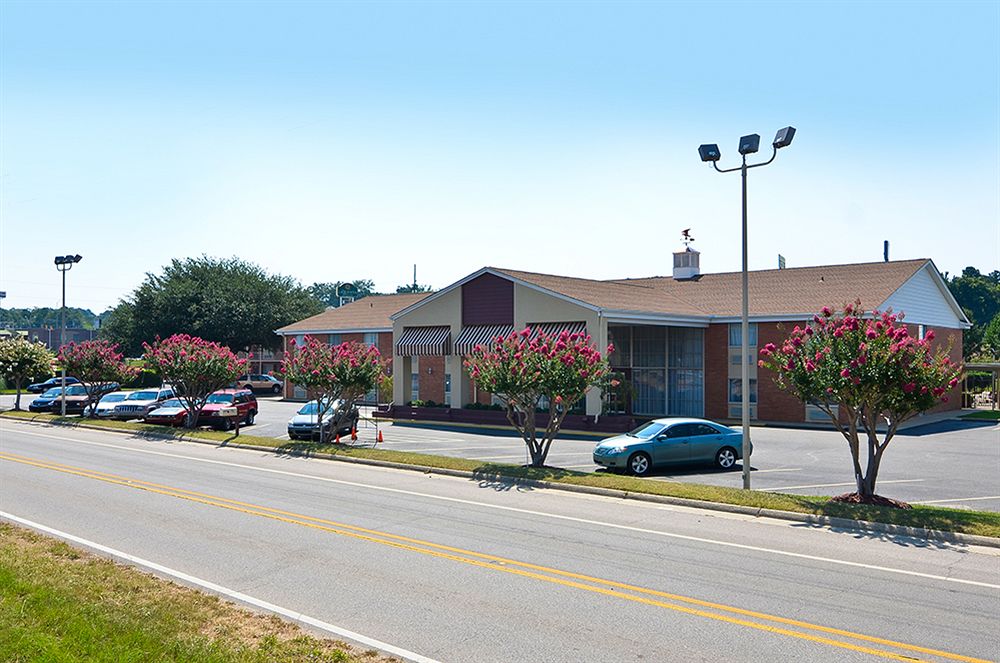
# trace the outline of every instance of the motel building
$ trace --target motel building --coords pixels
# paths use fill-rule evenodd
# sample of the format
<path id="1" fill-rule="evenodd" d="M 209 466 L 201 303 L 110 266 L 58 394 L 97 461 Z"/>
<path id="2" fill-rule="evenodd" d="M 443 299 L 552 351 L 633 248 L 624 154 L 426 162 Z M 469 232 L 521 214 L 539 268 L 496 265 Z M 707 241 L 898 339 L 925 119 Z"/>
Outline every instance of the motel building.
<path id="1" fill-rule="evenodd" d="M 725 421 L 740 419 L 742 367 L 749 371 L 751 419 L 760 422 L 827 422 L 824 413 L 777 389 L 769 375 L 757 367 L 758 349 L 769 342 L 779 344 L 796 324 L 804 325 L 824 306 L 839 307 L 859 299 L 865 309 L 902 311 L 913 335 L 935 329 L 935 344 L 951 347 L 951 360 L 961 362 L 962 331 L 971 326 L 930 259 L 753 271 L 749 273 L 750 328 L 748 357 L 741 358 L 741 273 L 701 274 L 699 253 L 689 248 L 675 253 L 673 275 L 615 280 L 593 280 L 486 267 L 432 294 L 371 296 L 278 330 L 286 338 L 319 335 L 332 343 L 355 339 L 376 344 L 392 361 L 393 401 L 382 409 L 386 417 L 459 423 L 506 424 L 504 414 L 487 408 L 497 400 L 475 387 L 462 364 L 475 345 L 527 328 L 536 333 L 585 332 L 599 350 L 613 342 L 612 368 L 624 375 L 626 388 L 613 400 L 593 389 L 564 424 L 564 429 L 627 430 L 643 419 L 665 416 L 693 416 Z M 960 408 L 960 386 L 956 388 L 942 408 Z M 305 398 L 301 389 L 286 384 L 286 398 Z"/>

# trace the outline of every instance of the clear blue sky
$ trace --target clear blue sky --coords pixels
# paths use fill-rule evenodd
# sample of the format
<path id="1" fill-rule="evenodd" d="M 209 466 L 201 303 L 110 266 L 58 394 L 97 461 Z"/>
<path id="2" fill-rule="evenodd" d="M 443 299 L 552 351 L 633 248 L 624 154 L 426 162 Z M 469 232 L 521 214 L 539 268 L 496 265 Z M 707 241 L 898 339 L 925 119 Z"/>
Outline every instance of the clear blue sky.
<path id="1" fill-rule="evenodd" d="M 59 305 L 59 276 L 51 262 L 55 254 L 80 253 L 85 259 L 69 274 L 68 303 L 103 311 L 174 257 L 236 255 L 308 283 L 371 277 L 383 291 L 409 281 L 416 261 L 419 281 L 440 288 L 486 265 L 598 278 L 668 274 L 681 229 L 691 227 L 706 272 L 739 270 L 739 176 L 717 174 L 697 159 L 702 142 L 719 142 L 724 165 L 735 165 L 738 136 L 757 132 L 766 146 L 781 125 L 798 127 L 795 143 L 750 177 L 750 266 L 774 268 L 780 252 L 791 266 L 880 260 L 885 238 L 895 259 L 931 257 L 942 270 L 1000 269 L 1000 2 L 882 3 L 305 2 L 0 2 L 0 20 L 0 289 L 8 292 L 3 307 Z"/>

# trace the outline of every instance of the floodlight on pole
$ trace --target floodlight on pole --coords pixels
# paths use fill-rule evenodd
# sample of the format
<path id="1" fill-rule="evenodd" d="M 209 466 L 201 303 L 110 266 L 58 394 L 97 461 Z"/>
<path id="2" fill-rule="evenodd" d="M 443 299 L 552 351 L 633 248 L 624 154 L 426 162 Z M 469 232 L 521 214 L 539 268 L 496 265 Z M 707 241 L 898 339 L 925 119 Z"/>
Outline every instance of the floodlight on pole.
<path id="1" fill-rule="evenodd" d="M 78 254 L 74 255 L 56 256 L 54 262 L 58 270 L 62 275 L 62 305 L 60 313 L 60 351 L 65 342 L 65 321 L 66 299 L 66 273 L 75 264 L 82 260 L 82 256 Z M 65 366 L 61 365 L 61 404 L 60 408 L 61 416 L 65 417 L 66 413 L 66 373 Z"/>
<path id="2" fill-rule="evenodd" d="M 750 464 L 751 447 L 749 422 L 750 418 L 749 368 L 752 364 L 752 359 L 749 355 L 749 318 L 747 220 L 747 169 L 768 165 L 775 159 L 778 149 L 790 145 L 795 134 L 795 127 L 788 126 L 778 131 L 772 144 L 773 151 L 771 158 L 764 162 L 753 164 L 747 164 L 747 155 L 758 152 L 760 137 L 757 133 L 741 137 L 739 145 L 739 152 L 742 157 L 742 164 L 737 167 L 721 170 L 716 162 L 722 157 L 717 145 L 702 145 L 698 148 L 702 162 L 711 162 L 716 171 L 722 173 L 740 171 L 742 178 L 742 299 L 741 322 L 741 354 L 740 358 L 741 388 L 742 454 L 742 467 L 743 489 L 751 489 Z"/>

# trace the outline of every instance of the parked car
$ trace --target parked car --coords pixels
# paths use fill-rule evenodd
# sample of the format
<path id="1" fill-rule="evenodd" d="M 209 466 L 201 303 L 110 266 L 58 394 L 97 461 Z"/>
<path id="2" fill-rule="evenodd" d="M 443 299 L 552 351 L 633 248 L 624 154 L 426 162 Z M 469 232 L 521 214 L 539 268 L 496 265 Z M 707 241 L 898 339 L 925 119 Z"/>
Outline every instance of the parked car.
<path id="1" fill-rule="evenodd" d="M 113 391 L 102 396 L 98 402 L 91 408 L 94 412 L 94 416 L 101 418 L 110 418 L 113 414 L 116 405 L 126 399 L 132 392 L 128 391 Z"/>
<path id="2" fill-rule="evenodd" d="M 172 388 L 167 387 L 156 389 L 144 389 L 133 392 L 115 406 L 112 417 L 119 420 L 139 419 L 144 417 L 150 411 L 158 407 L 160 403 L 174 397 L 174 392 Z"/>
<path id="3" fill-rule="evenodd" d="M 731 469 L 742 456 L 742 431 L 707 420 L 691 418 L 665 418 L 653 420 L 628 433 L 603 440 L 594 449 L 593 460 L 596 465 L 616 470 L 625 470 L 639 476 L 648 475 L 654 467 L 670 464 L 683 463 L 713 462 L 719 469 Z"/>
<path id="4" fill-rule="evenodd" d="M 291 440 L 319 438 L 320 428 L 317 422 L 319 410 L 318 401 L 314 400 L 304 404 L 289 421 L 287 427 L 288 436 Z M 333 438 L 332 431 L 333 424 L 339 417 L 346 403 L 340 400 L 334 400 L 332 405 L 322 417 L 322 421 L 325 437 Z M 351 430 L 356 428 L 359 417 L 359 410 L 355 407 L 336 432 L 342 435 L 350 434 Z"/>
<path id="5" fill-rule="evenodd" d="M 234 418 L 221 416 L 220 411 L 224 408 L 236 407 L 238 412 L 237 417 L 244 425 L 253 425 L 258 409 L 257 401 L 252 391 L 244 389 L 223 389 L 210 395 L 198 418 L 198 425 L 208 425 L 220 430 L 230 430 L 234 425 Z"/>
<path id="6" fill-rule="evenodd" d="M 56 376 L 42 382 L 28 385 L 27 391 L 31 393 L 42 393 L 54 387 L 57 387 L 63 384 L 60 376 Z M 78 384 L 79 380 L 75 377 L 67 376 L 65 380 L 66 385 Z"/>
<path id="7" fill-rule="evenodd" d="M 249 374 L 239 378 L 235 383 L 239 387 L 256 392 L 268 392 L 276 394 L 281 393 L 283 388 L 283 382 L 273 376 L 264 374 Z"/>
<path id="8" fill-rule="evenodd" d="M 82 384 L 68 385 L 65 389 L 65 396 L 63 396 L 64 389 L 60 387 L 55 387 L 46 391 L 29 404 L 29 412 L 61 412 L 61 399 L 66 398 L 66 412 L 77 414 L 83 411 L 87 403 L 88 398 L 86 389 Z"/>
<path id="9" fill-rule="evenodd" d="M 184 425 L 188 410 L 184 403 L 180 399 L 172 398 L 162 402 L 156 408 L 148 412 L 143 418 L 144 423 L 174 426 L 180 426 Z"/>

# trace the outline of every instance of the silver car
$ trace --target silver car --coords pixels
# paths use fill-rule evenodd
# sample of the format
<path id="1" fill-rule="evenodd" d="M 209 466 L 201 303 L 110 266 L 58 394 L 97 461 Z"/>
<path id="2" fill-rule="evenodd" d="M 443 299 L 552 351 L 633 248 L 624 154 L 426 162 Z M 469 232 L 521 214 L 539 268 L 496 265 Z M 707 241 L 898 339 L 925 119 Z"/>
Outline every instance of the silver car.
<path id="1" fill-rule="evenodd" d="M 122 401 L 115 405 L 114 411 L 111 416 L 116 419 L 126 420 L 143 418 L 149 412 L 159 406 L 161 402 L 174 397 L 174 392 L 172 388 L 151 388 L 133 392 Z"/>
<path id="2" fill-rule="evenodd" d="M 319 410 L 316 399 L 303 405 L 289 421 L 287 425 L 287 432 L 290 440 L 319 438 L 320 430 L 317 422 Z M 344 404 L 341 400 L 334 400 L 330 408 L 322 415 L 323 432 L 324 438 L 331 439 L 335 437 L 332 430 L 333 423 L 337 419 Z M 351 433 L 352 429 L 356 428 L 359 417 L 359 411 L 356 408 L 343 420 L 341 427 L 335 432 L 342 435 Z"/>
<path id="3" fill-rule="evenodd" d="M 593 463 L 606 468 L 627 471 L 640 477 L 649 474 L 654 467 L 671 464 L 709 462 L 724 470 L 732 469 L 737 461 L 742 458 L 742 432 L 708 420 L 692 418 L 664 418 L 650 421 L 630 432 L 603 440 L 596 447 L 593 453 Z"/>
<path id="4" fill-rule="evenodd" d="M 91 406 L 94 416 L 101 418 L 111 418 L 114 414 L 116 405 L 125 400 L 132 392 L 128 391 L 116 391 L 103 395 L 96 405 Z"/>

